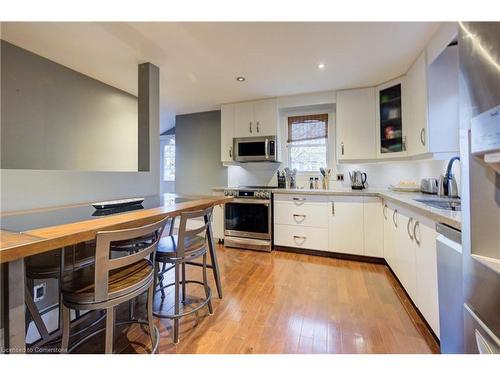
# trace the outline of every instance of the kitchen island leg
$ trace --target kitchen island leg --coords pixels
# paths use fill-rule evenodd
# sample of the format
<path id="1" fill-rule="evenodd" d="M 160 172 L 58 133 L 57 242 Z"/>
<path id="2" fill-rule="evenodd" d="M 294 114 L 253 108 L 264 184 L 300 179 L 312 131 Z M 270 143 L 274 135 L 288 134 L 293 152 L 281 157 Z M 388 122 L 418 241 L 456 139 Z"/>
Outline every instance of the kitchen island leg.
<path id="1" fill-rule="evenodd" d="M 25 339 L 25 284 L 24 259 L 21 259 L 7 263 L 7 273 L 6 277 L 7 285 L 5 324 L 5 333 L 4 337 L 5 343 L 5 350 L 11 354 L 25 353 L 26 348 Z"/>
<path id="2" fill-rule="evenodd" d="M 220 271 L 219 267 L 216 253 L 215 248 L 211 223 L 208 217 L 205 216 L 205 224 L 208 220 L 207 233 L 207 239 L 209 247 L 212 269 L 213 273 L 219 298 L 222 299 L 223 297 L 222 287 L 220 277 Z"/>

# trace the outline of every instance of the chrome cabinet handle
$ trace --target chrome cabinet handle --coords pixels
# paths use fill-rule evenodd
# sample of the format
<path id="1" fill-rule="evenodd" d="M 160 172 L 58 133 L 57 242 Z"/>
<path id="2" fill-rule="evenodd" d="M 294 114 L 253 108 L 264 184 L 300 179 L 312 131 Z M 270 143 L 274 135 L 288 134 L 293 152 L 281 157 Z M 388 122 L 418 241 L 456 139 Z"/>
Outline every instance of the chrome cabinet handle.
<path id="1" fill-rule="evenodd" d="M 331 208 L 333 217 L 335 214 L 335 203 L 333 202 L 331 202 Z"/>
<path id="2" fill-rule="evenodd" d="M 293 200 L 296 201 L 304 201 L 307 199 L 305 198 L 301 198 L 293 197 Z"/>
<path id="3" fill-rule="evenodd" d="M 411 233 L 409 228 L 412 222 L 413 222 L 413 218 L 409 218 L 408 222 L 407 223 L 407 232 L 411 240 L 415 239 L 414 238 L 412 234 Z"/>
<path id="4" fill-rule="evenodd" d="M 260 122 L 258 120 L 256 123 L 256 128 L 258 134 L 260 131 L 259 126 Z"/>
<path id="5" fill-rule="evenodd" d="M 402 150 L 405 151 L 407 150 L 407 145 L 406 136 L 403 136 L 402 139 Z"/>
<path id="6" fill-rule="evenodd" d="M 413 229 L 413 236 L 417 245 L 420 245 L 421 241 L 417 238 L 416 232 L 416 228 L 419 227 L 419 221 L 415 221 L 415 223 Z"/>
<path id="7" fill-rule="evenodd" d="M 425 146 L 426 145 L 425 140 L 425 128 L 422 128 L 420 134 L 420 139 L 423 146 Z"/>
<path id="8" fill-rule="evenodd" d="M 293 214 L 293 217 L 301 217 L 305 218 L 307 216 L 304 214 Z"/>
<path id="9" fill-rule="evenodd" d="M 296 239 L 304 239 L 304 240 L 308 237 L 299 235 L 294 235 L 293 238 Z"/>
<path id="10" fill-rule="evenodd" d="M 387 220 L 387 211 L 386 213 L 387 208 L 387 204 L 384 204 L 383 211 L 383 215 L 385 220 Z"/>
<path id="11" fill-rule="evenodd" d="M 269 141 L 266 137 L 265 142 L 265 159 L 269 159 Z M 257 128 L 257 133 L 258 131 L 258 126 Z"/>
<path id="12" fill-rule="evenodd" d="M 392 217 L 394 225 L 396 226 L 394 227 L 397 227 L 397 223 L 395 217 L 397 214 L 397 210 L 396 208 L 393 212 L 393 217 Z"/>
<path id="13" fill-rule="evenodd" d="M 232 146 L 230 146 L 229 151 L 229 155 L 231 159 L 233 156 L 232 150 Z"/>
<path id="14" fill-rule="evenodd" d="M 345 151 L 344 147 L 344 143 L 342 141 L 341 146 L 341 154 L 344 155 L 344 151 Z"/>
<path id="15" fill-rule="evenodd" d="M 252 122 L 249 122 L 249 129 L 250 133 L 253 133 L 252 128 Z"/>

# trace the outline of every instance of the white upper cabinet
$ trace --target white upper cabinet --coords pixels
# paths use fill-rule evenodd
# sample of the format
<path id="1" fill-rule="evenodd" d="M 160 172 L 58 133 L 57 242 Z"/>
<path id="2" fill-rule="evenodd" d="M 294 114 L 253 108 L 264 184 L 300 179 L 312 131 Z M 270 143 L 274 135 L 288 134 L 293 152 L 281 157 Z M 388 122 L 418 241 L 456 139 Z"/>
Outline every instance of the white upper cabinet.
<path id="1" fill-rule="evenodd" d="M 278 123 L 278 116 L 277 103 L 276 99 L 268 99 L 259 101 L 238 103 L 234 104 L 235 108 L 234 113 L 234 137 L 238 138 L 243 137 L 252 137 L 277 135 Z"/>
<path id="2" fill-rule="evenodd" d="M 234 104 L 235 108 L 234 127 L 234 136 L 238 138 L 241 137 L 247 137 L 257 135 L 254 134 L 255 130 L 254 117 L 253 102 L 246 102 L 242 103 L 238 103 Z"/>
<path id="3" fill-rule="evenodd" d="M 278 116 L 277 103 L 276 99 L 268 99 L 254 102 L 254 115 L 255 127 L 256 135 L 261 136 L 272 136 L 277 134 Z"/>
<path id="4" fill-rule="evenodd" d="M 336 109 L 336 127 L 337 133 L 336 140 L 337 160 L 343 160 L 368 159 L 376 159 L 376 153 L 375 128 L 373 125 L 375 122 L 375 88 L 362 88 L 364 89 L 343 90 L 337 92 Z"/>
<path id="5" fill-rule="evenodd" d="M 407 103 L 404 76 L 386 83 L 375 88 L 376 116 L 375 128 L 377 143 L 377 158 L 403 157 L 407 155 L 406 148 L 406 107 Z"/>
<path id="6" fill-rule="evenodd" d="M 459 74 L 458 57 L 458 45 L 453 45 L 447 47 L 428 67 L 427 79 L 428 103 L 428 151 L 435 153 L 459 153 L 459 108 L 458 97 L 459 85 L 458 78 Z"/>
<path id="7" fill-rule="evenodd" d="M 234 131 L 235 109 L 235 104 L 225 104 L 221 106 L 221 162 L 233 162 L 233 145 Z"/>
<path id="8" fill-rule="evenodd" d="M 425 53 L 422 53 L 406 74 L 406 105 L 407 119 L 405 127 L 407 137 L 408 155 L 412 156 L 426 154 L 455 153 L 459 152 L 458 78 L 458 49 L 456 45 L 448 47 L 428 65 Z"/>
<path id="9" fill-rule="evenodd" d="M 407 151 L 409 156 L 421 154 L 428 152 L 428 132 L 427 77 L 427 68 L 425 54 L 423 52 L 409 70 L 406 76 L 406 84 L 407 100 L 405 100 L 407 117 L 406 129 L 407 141 Z"/>

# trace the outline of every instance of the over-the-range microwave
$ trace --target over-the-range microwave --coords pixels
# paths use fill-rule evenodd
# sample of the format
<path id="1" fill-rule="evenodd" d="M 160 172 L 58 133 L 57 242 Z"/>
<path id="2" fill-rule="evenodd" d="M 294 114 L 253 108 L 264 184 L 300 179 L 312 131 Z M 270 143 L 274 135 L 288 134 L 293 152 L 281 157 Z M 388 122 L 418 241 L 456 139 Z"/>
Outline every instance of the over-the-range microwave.
<path id="1" fill-rule="evenodd" d="M 261 162 L 266 161 L 275 162 L 277 161 L 276 136 L 263 136 L 259 137 L 254 137 L 234 138 L 233 143 L 234 155 L 233 160 L 239 162 Z"/>

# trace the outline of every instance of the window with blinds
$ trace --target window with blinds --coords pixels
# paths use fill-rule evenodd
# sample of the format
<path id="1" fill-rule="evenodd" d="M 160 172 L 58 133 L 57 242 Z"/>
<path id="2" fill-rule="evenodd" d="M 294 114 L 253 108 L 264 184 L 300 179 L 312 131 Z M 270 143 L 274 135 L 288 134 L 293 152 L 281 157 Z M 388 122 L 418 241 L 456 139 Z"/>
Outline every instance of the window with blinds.
<path id="1" fill-rule="evenodd" d="M 325 168 L 327 166 L 328 144 L 328 114 L 316 114 L 310 115 L 292 116 L 288 117 L 288 154 L 289 166 L 291 169 L 295 168 L 301 172 L 318 172 L 321 167 Z"/>

